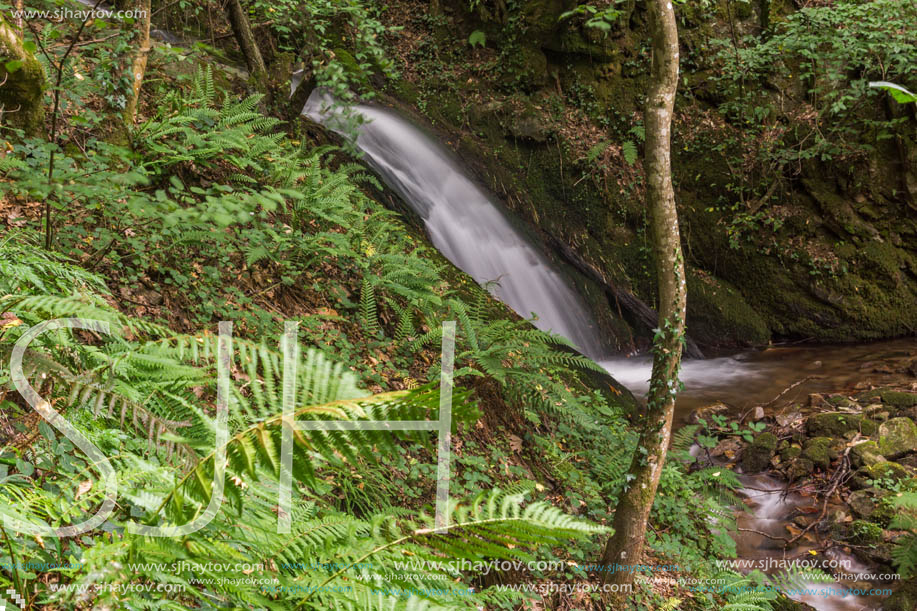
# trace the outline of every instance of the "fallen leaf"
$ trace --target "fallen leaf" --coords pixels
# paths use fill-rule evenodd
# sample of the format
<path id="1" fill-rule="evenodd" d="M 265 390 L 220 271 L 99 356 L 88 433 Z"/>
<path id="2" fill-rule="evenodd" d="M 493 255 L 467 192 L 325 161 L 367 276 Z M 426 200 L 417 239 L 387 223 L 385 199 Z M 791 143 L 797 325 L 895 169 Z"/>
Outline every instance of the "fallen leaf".
<path id="1" fill-rule="evenodd" d="M 92 487 L 92 480 L 87 480 L 80 483 L 76 492 L 75 499 L 79 499 L 82 495 L 88 492 Z"/>

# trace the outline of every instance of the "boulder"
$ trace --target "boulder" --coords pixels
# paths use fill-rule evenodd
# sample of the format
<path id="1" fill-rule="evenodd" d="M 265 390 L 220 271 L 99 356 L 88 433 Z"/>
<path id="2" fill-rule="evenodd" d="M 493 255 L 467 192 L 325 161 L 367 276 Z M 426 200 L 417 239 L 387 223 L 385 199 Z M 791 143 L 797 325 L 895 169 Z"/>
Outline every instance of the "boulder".
<path id="1" fill-rule="evenodd" d="M 767 432 L 763 432 L 756 437 L 753 443 L 748 446 L 743 452 L 742 457 L 742 468 L 744 473 L 757 473 L 767 468 L 775 452 L 777 444 L 777 438 L 773 433 Z"/>
<path id="2" fill-rule="evenodd" d="M 910 418 L 900 417 L 891 419 L 879 426 L 879 438 L 878 445 L 880 453 L 887 458 L 897 458 L 917 450 L 917 426 Z"/>
<path id="3" fill-rule="evenodd" d="M 840 453 L 838 448 L 839 442 L 829 437 L 816 437 L 807 441 L 802 453 L 803 457 L 811 461 L 817 467 L 827 470 L 830 466 L 831 462 L 838 457 Z"/>
<path id="4" fill-rule="evenodd" d="M 862 415 L 844 412 L 830 412 L 812 415 L 807 422 L 807 434 L 817 437 L 822 436 L 843 438 L 849 433 L 859 432 L 867 436 L 875 434 L 877 427 L 876 423 Z"/>
<path id="5" fill-rule="evenodd" d="M 881 454 L 877 443 L 873 441 L 867 441 L 853 446 L 850 451 L 850 459 L 852 464 L 856 469 L 864 466 L 869 466 L 886 460 Z"/>
<path id="6" fill-rule="evenodd" d="M 851 487 L 856 488 L 865 488 L 873 485 L 874 481 L 882 481 L 892 483 L 896 483 L 903 480 L 909 479 L 911 475 L 910 471 L 898 463 L 892 462 L 885 461 L 862 467 L 854 473 L 851 483 Z"/>

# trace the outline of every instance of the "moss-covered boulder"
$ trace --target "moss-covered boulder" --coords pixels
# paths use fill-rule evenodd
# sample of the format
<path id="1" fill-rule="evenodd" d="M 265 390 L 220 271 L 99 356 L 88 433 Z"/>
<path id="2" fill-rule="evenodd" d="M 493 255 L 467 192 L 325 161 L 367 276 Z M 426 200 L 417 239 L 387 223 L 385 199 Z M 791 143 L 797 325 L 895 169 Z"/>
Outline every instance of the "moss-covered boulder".
<path id="1" fill-rule="evenodd" d="M 882 528 L 872 522 L 865 520 L 854 520 L 851 524 L 848 531 L 848 539 L 855 543 L 859 544 L 868 545 L 877 543 L 882 540 L 883 532 Z"/>
<path id="2" fill-rule="evenodd" d="M 744 473 L 757 473 L 767 468 L 776 450 L 777 444 L 777 438 L 773 433 L 767 432 L 763 432 L 757 436 L 753 442 L 744 450 L 741 464 Z"/>
<path id="3" fill-rule="evenodd" d="M 791 460 L 785 467 L 784 472 L 789 481 L 793 482 L 808 476 L 814 471 L 814 465 L 812 461 L 806 458 L 799 457 Z"/>
<path id="4" fill-rule="evenodd" d="M 917 406 L 917 393 L 913 393 L 898 391 L 882 391 L 879 395 L 883 403 L 899 409 L 906 409 Z"/>
<path id="5" fill-rule="evenodd" d="M 26 46 L 13 27 L 0 15 L 0 84 L 0 105 L 3 109 L 3 123 L 23 130 L 28 135 L 36 135 L 42 131 L 44 115 L 43 94 L 45 86 L 45 76 L 41 65 Z"/>
<path id="6" fill-rule="evenodd" d="M 911 452 L 917 451 L 917 426 L 910 418 L 898 417 L 883 423 L 879 428 L 879 436 L 878 445 L 880 453 L 887 458 L 897 458 Z"/>
<path id="7" fill-rule="evenodd" d="M 870 466 L 887 460 L 881 454 L 878 444 L 874 441 L 867 441 L 853 446 L 850 451 L 850 459 L 852 464 L 856 469 L 864 466 Z"/>
<path id="8" fill-rule="evenodd" d="M 841 438 L 849 434 L 859 432 L 867 436 L 875 434 L 877 427 L 876 423 L 862 415 L 844 412 L 829 412 L 812 415 L 807 422 L 807 431 L 810 436 L 817 437 L 823 436 Z"/>
<path id="9" fill-rule="evenodd" d="M 911 478 L 911 472 L 903 466 L 895 462 L 883 461 L 870 465 L 864 466 L 857 470 L 854 474 L 851 481 L 851 487 L 858 488 L 866 488 L 873 485 L 874 482 L 880 481 L 891 484 Z"/>
<path id="10" fill-rule="evenodd" d="M 814 466 L 824 469 L 828 469 L 832 461 L 837 458 L 840 454 L 838 446 L 843 443 L 829 437 L 816 437 L 807 441 L 803 449 L 802 455 L 813 463 Z"/>

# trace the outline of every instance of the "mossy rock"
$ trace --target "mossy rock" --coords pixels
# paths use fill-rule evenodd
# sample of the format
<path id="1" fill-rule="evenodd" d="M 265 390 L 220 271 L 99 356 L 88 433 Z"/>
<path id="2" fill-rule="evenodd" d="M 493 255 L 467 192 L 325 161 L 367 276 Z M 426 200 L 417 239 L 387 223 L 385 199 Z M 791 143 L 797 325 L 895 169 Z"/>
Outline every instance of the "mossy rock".
<path id="1" fill-rule="evenodd" d="M 814 466 L 827 470 L 830 466 L 832 461 L 838 457 L 840 453 L 837 447 L 838 443 L 836 440 L 829 437 L 816 437 L 807 441 L 802 453 L 803 457 L 811 461 Z"/>
<path id="2" fill-rule="evenodd" d="M 882 391 L 879 395 L 883 403 L 899 409 L 906 409 L 917 406 L 917 393 L 913 393 L 898 391 Z"/>
<path id="3" fill-rule="evenodd" d="M 792 482 L 808 476 L 814 471 L 814 465 L 812 461 L 806 458 L 799 458 L 793 459 L 785 469 L 784 472 L 787 478 Z"/>
<path id="4" fill-rule="evenodd" d="M 870 466 L 887 460 L 881 454 L 878 445 L 875 441 L 867 441 L 853 446 L 850 451 L 851 462 L 855 468 L 866 466 Z"/>
<path id="5" fill-rule="evenodd" d="M 878 445 L 880 453 L 887 458 L 897 458 L 917 450 L 917 426 L 910 418 L 901 417 L 888 420 L 879 427 L 879 438 Z"/>
<path id="6" fill-rule="evenodd" d="M 768 467 L 776 449 L 777 443 L 777 438 L 773 433 L 767 432 L 763 432 L 756 437 L 753 443 L 748 446 L 743 452 L 742 457 L 742 468 L 744 473 L 758 473 Z"/>
<path id="7" fill-rule="evenodd" d="M 687 319 L 692 339 L 706 346 L 755 346 L 766 345 L 770 338 L 770 332 L 764 319 L 751 307 L 738 290 L 727 282 L 692 268 L 688 268 L 687 285 L 689 300 Z"/>
<path id="8" fill-rule="evenodd" d="M 866 488 L 849 493 L 847 503 L 852 513 L 859 518 L 875 523 L 884 528 L 891 522 L 897 511 L 886 499 L 891 493 L 874 488 Z"/>
<path id="9" fill-rule="evenodd" d="M 864 435 L 869 436 L 875 434 L 877 427 L 876 423 L 862 415 L 843 412 L 831 412 L 812 415 L 807 422 L 807 431 L 810 436 L 819 437 L 823 436 L 841 438 L 850 433 L 860 432 Z"/>
<path id="10" fill-rule="evenodd" d="M 785 461 L 789 461 L 793 459 L 798 458 L 802 453 L 802 448 L 798 445 L 790 445 L 783 449 L 780 453 L 781 460 Z"/>
<path id="11" fill-rule="evenodd" d="M 883 534 L 883 529 L 872 522 L 865 520 L 856 520 L 850 524 L 848 532 L 848 538 L 855 543 L 867 545 L 878 543 L 882 540 Z"/>
<path id="12" fill-rule="evenodd" d="M 854 473 L 852 480 L 852 487 L 865 488 L 872 485 L 872 481 L 886 481 L 894 483 L 911 478 L 911 472 L 903 466 L 895 462 L 883 461 L 871 465 L 863 466 Z"/>

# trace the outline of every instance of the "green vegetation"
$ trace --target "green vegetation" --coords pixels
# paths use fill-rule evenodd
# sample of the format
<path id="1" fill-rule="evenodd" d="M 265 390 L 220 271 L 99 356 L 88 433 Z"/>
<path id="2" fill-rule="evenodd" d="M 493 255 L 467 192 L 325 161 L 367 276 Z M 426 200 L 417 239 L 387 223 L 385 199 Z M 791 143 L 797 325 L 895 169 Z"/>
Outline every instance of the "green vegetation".
<path id="1" fill-rule="evenodd" d="M 21 594 L 26 609 L 604 609 L 599 564 L 638 447 L 640 403 L 562 337 L 535 330 L 441 256 L 354 151 L 297 117 L 304 95 L 321 85 L 343 100 L 382 99 L 427 123 L 572 270 L 571 274 L 613 345 L 635 353 L 673 330 L 673 320 L 651 325 L 640 314 L 659 305 L 643 160 L 648 138 L 644 110 L 650 48 L 644 7 L 631 2 L 549 3 L 538 0 L 380 3 L 368 0 L 250 0 L 241 2 L 269 71 L 251 78 L 220 2 L 153 2 L 153 28 L 169 29 L 182 42 L 153 42 L 134 125 L 121 120 L 131 89 L 130 58 L 136 51 L 136 20 L 26 17 L 20 29 L 11 2 L 0 2 L 0 519 L 0 588 Z M 765 344 L 773 338 L 859 339 L 912 332 L 917 261 L 913 246 L 913 108 L 902 89 L 915 90 L 914 5 L 901 0 L 839 1 L 800 10 L 772 2 L 767 17 L 748 3 L 677 3 L 683 57 L 673 124 L 673 179 L 683 230 L 688 336 L 706 349 Z M 766 418 L 710 414 L 674 432 L 637 563 L 679 566 L 674 574 L 639 576 L 626 602 L 632 610 L 758 610 L 795 608 L 760 586 L 779 577 L 724 571 L 715 561 L 735 557 L 740 481 L 735 472 L 779 471 L 800 486 L 846 469 L 839 493 L 855 518 L 834 526 L 837 536 L 912 578 L 917 565 L 914 486 L 915 394 L 903 387 L 863 392 L 782 431 Z M 284 322 L 297 322 L 295 419 L 302 421 L 436 421 L 440 408 L 442 322 L 457 321 L 448 530 L 436 533 L 437 432 L 297 430 L 292 436 L 290 512 L 282 508 L 285 378 Z M 9 369 L 16 342 L 41 322 L 62 317 L 95 321 L 87 328 L 64 327 L 37 336 L 23 356 L 26 379 L 46 401 L 29 406 Z M 220 377 L 220 320 L 232 323 L 230 379 Z M 53 535 L 105 509 L 108 519 L 75 537 Z M 721 591 L 694 591 L 678 578 L 722 579 Z M 148 529 L 201 523 L 195 531 L 157 538 Z M 302 67 L 303 89 L 288 102 L 291 72 Z M 24 0 L 29 10 L 55 10 L 56 1 Z M 675 396 L 675 380 L 659 392 Z"/>

